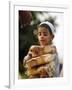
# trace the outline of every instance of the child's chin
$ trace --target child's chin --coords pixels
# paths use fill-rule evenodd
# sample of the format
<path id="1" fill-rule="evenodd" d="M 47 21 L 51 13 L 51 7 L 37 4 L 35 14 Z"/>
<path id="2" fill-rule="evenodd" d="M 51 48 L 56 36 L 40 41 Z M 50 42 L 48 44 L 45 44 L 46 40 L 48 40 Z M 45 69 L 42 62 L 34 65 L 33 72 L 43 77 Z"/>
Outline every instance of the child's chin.
<path id="1" fill-rule="evenodd" d="M 40 42 L 40 45 L 45 45 L 45 43 L 44 42 Z"/>

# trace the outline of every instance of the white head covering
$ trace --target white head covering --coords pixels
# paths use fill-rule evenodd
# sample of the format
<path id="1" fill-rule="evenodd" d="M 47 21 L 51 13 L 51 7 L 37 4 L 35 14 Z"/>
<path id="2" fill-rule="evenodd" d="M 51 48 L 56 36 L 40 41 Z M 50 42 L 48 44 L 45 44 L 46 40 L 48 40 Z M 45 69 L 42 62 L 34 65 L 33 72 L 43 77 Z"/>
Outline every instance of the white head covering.
<path id="1" fill-rule="evenodd" d="M 54 34 L 55 28 L 49 21 L 47 21 L 40 23 L 39 26 L 43 24 L 45 24 L 49 26 L 53 34 Z"/>

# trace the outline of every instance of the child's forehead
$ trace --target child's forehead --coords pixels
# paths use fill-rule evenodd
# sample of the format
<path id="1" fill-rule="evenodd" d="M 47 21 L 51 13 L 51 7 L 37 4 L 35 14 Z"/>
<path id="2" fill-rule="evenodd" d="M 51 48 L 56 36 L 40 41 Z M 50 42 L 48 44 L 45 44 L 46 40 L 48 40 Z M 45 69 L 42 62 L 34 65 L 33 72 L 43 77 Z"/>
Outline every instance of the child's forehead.
<path id="1" fill-rule="evenodd" d="M 48 32 L 49 31 L 48 28 L 44 27 L 38 27 L 38 32 Z"/>

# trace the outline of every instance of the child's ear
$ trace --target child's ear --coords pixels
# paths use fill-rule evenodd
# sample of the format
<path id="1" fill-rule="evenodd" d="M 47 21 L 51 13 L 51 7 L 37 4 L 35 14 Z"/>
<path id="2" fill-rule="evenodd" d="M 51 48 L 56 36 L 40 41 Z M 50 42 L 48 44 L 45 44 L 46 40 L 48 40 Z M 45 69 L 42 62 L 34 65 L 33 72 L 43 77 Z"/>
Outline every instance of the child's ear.
<path id="1" fill-rule="evenodd" d="M 54 36 L 53 34 L 51 37 L 52 41 L 54 37 Z"/>

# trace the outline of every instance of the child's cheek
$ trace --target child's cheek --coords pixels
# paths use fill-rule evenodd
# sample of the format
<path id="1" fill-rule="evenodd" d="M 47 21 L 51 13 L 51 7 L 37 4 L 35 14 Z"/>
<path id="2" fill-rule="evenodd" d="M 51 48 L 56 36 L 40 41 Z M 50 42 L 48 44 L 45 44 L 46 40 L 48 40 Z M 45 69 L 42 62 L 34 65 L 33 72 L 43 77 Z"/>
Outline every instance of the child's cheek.
<path id="1" fill-rule="evenodd" d="M 40 40 L 40 36 L 38 36 L 38 40 Z"/>
<path id="2" fill-rule="evenodd" d="M 38 36 L 38 41 L 40 44 L 41 40 L 40 42 L 41 38 L 39 37 Z"/>

